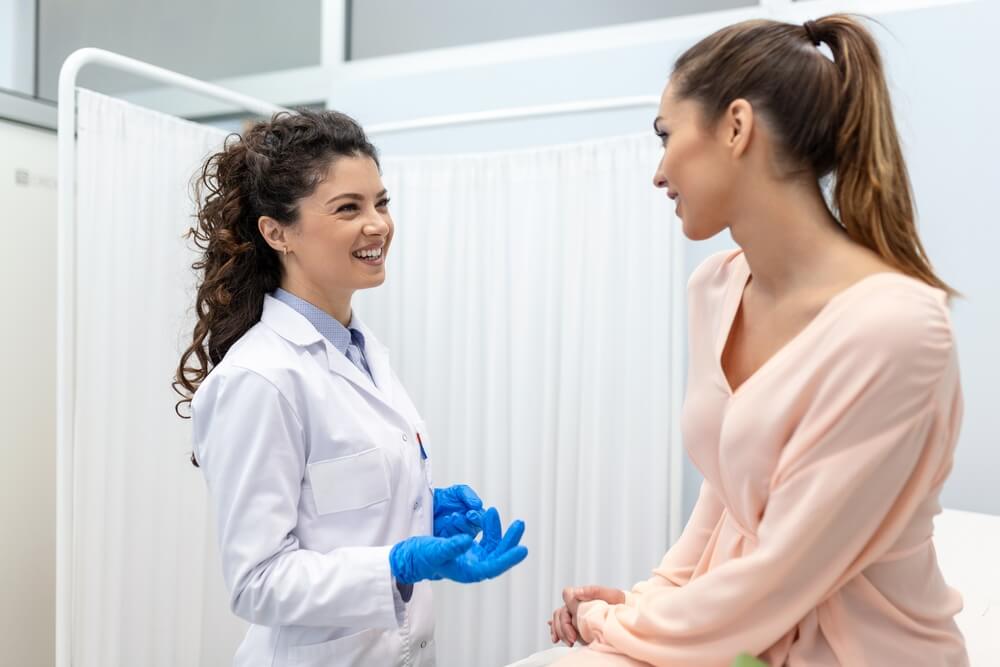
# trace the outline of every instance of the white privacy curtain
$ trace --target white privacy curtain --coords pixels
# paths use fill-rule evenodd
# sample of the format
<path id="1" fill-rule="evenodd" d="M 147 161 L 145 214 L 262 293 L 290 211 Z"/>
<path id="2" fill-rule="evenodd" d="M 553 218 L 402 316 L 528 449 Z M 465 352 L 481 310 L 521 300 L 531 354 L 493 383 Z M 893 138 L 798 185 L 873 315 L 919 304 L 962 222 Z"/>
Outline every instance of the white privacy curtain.
<path id="1" fill-rule="evenodd" d="M 651 136 L 628 137 L 500 154 L 384 160 L 383 171 L 397 228 L 385 286 L 356 296 L 356 309 L 390 350 L 392 364 L 427 420 L 435 484 L 470 483 L 505 519 L 524 518 L 529 558 L 502 579 L 475 586 L 436 584 L 438 661 L 442 665 L 500 666 L 549 644 L 546 624 L 564 586 L 598 582 L 623 587 L 649 576 L 669 546 L 670 449 L 677 446 L 671 408 L 678 396 L 679 339 L 678 224 L 665 196 L 650 185 L 661 149 Z"/>
<path id="2" fill-rule="evenodd" d="M 225 599 L 220 590 L 221 572 L 209 526 L 202 474 L 187 461 L 190 450 L 189 424 L 172 411 L 176 398 L 170 386 L 182 347 L 190 339 L 194 276 L 189 268 L 194 256 L 183 234 L 193 223 L 189 181 L 206 154 L 222 145 L 223 132 L 146 110 L 85 90 L 79 90 L 75 307 L 76 314 L 72 441 L 74 449 L 74 520 L 72 578 L 72 662 L 75 667 L 170 667 L 199 665 L 204 654 L 232 652 L 228 626 L 208 628 L 214 618 L 226 619 Z"/>

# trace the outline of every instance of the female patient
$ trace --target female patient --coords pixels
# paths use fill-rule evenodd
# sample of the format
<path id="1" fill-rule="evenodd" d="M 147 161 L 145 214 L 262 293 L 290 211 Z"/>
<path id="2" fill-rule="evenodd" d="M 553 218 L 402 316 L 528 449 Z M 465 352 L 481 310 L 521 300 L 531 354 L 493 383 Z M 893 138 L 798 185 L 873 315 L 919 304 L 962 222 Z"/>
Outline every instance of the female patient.
<path id="1" fill-rule="evenodd" d="M 967 665 L 963 639 L 953 620 L 962 600 L 942 579 L 931 540 L 940 489 L 950 470 L 963 403 L 947 302 L 953 292 L 933 271 L 916 232 L 912 197 L 877 46 L 866 28 L 848 16 L 836 15 L 798 25 L 756 20 L 719 30 L 681 55 L 663 95 L 654 128 L 665 149 L 653 181 L 674 201 L 687 238 L 704 240 L 728 229 L 740 249 L 710 257 L 689 280 L 690 374 L 682 425 L 685 447 L 705 478 L 691 521 L 650 578 L 627 592 L 600 587 L 568 588 L 550 623 L 553 640 L 589 645 L 564 657 L 559 665 L 728 665 L 741 652 L 753 653 L 772 665 Z M 830 211 L 818 181 L 829 173 L 836 177 Z"/>

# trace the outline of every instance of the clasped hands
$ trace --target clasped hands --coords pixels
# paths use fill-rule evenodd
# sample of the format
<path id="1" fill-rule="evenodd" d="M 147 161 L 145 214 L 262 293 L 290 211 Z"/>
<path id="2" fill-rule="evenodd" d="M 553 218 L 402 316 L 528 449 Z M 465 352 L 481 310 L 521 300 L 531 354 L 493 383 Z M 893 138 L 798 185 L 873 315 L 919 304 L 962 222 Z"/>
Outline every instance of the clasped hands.
<path id="1" fill-rule="evenodd" d="M 625 602 L 625 593 L 621 590 L 615 588 L 593 585 L 579 587 L 569 587 L 564 589 L 562 594 L 564 605 L 556 609 L 548 623 L 550 630 L 550 636 L 553 643 L 563 642 L 568 646 L 573 646 L 578 640 L 581 644 L 586 644 L 581 635 L 578 623 L 579 619 L 578 614 L 580 603 L 596 600 L 602 600 L 610 604 L 620 604 Z"/>

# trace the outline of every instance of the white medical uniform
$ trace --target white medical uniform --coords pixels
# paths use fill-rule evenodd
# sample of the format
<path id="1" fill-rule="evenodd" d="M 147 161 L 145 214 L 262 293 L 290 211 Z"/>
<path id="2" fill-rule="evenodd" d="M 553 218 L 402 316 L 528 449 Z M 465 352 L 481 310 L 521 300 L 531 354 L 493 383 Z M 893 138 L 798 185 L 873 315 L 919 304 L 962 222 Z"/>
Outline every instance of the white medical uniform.
<path id="1" fill-rule="evenodd" d="M 390 367 L 387 351 L 357 318 L 351 324 L 364 334 L 370 379 L 298 312 L 271 296 L 266 296 L 261 321 L 236 342 L 196 392 L 192 404 L 194 451 L 207 481 L 232 611 L 252 624 L 233 661 L 237 667 L 328 667 L 341 665 L 426 666 L 435 665 L 431 591 L 428 581 L 416 584 L 409 602 L 404 602 L 392 576 L 388 559 L 391 546 L 411 536 L 433 534 L 433 506 L 429 462 L 421 457 L 420 438 L 427 446 L 427 434 L 416 409 Z"/>

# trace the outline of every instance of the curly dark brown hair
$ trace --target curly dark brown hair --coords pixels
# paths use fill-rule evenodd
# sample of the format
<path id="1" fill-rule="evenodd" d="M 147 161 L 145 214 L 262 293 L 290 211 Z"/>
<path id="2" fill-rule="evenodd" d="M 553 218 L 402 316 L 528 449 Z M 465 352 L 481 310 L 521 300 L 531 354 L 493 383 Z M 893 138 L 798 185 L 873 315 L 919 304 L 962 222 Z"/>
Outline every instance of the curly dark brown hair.
<path id="1" fill-rule="evenodd" d="M 179 417 L 190 418 L 180 411 L 235 342 L 260 320 L 265 296 L 280 286 L 283 268 L 276 252 L 267 244 L 258 230 L 258 218 L 267 215 L 285 226 L 294 225 L 298 220 L 300 200 L 313 192 L 334 160 L 340 157 L 367 156 L 379 164 L 377 152 L 358 123 L 346 115 L 331 111 L 302 110 L 295 113 L 283 112 L 251 126 L 245 133 L 228 136 L 221 151 L 210 156 L 196 175 L 193 185 L 197 207 L 197 224 L 188 231 L 201 255 L 191 266 L 199 275 L 195 308 L 197 318 L 191 344 L 181 356 L 172 387 L 182 398 L 174 407 Z"/>

